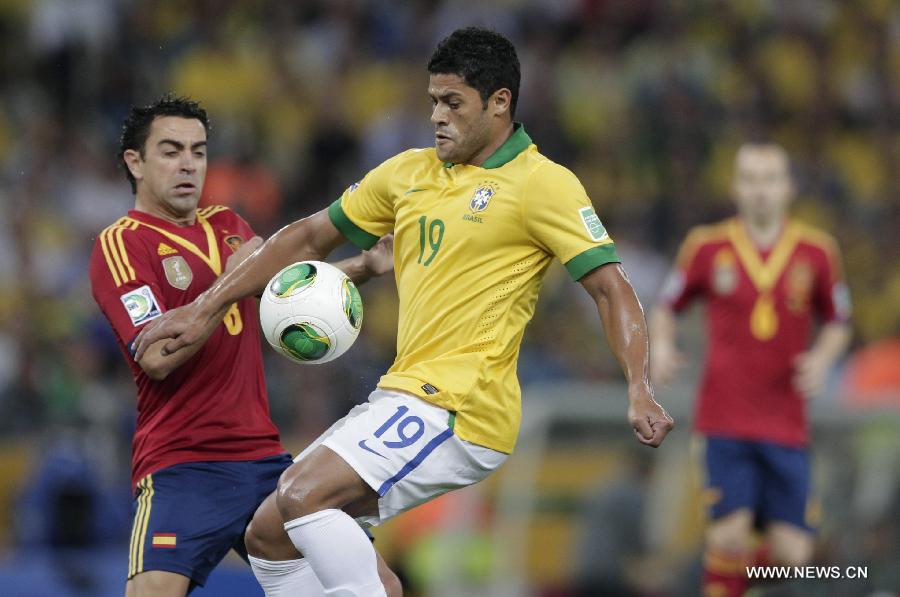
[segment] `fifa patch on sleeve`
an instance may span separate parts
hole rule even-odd
[[[120,298],[132,322],[136,327],[160,316],[162,312],[156,299],[152,291],[148,285],[144,285],[121,296]]]
[[[580,209],[579,208],[579,213],[591,240],[596,241],[601,241],[608,238],[608,234],[598,216],[597,216],[593,207],[585,207]]]

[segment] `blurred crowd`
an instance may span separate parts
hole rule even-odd
[[[114,159],[122,120],[130,107],[171,91],[202,101],[213,124],[204,203],[232,205],[265,237],[287,222],[325,206],[378,162],[405,148],[433,144],[425,64],[436,42],[459,25],[487,24],[512,38],[518,49],[524,74],[517,116],[545,155],[570,167],[579,176],[613,236],[644,304],[652,303],[679,240],[689,227],[731,214],[728,188],[734,152],[741,141],[772,138],[785,146],[793,158],[799,190],[795,214],[833,233],[842,245],[853,300],[858,347],[900,336],[900,58],[900,5],[889,0],[704,0],[669,2],[646,0],[269,1],[258,0],[0,0],[0,433],[10,441],[35,439],[49,454],[78,442],[100,478],[126,481],[135,390],[108,327],[91,299],[85,272],[96,234],[134,205],[129,186]],[[353,351],[332,367],[299,368],[265,353],[273,413],[285,436],[309,440],[352,402],[360,402],[393,358],[396,302],[392,280],[378,280],[363,289],[366,329]],[[549,277],[522,353],[523,383],[556,379],[617,379],[617,366],[603,346],[593,305],[559,267]]]

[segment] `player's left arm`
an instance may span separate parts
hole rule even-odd
[[[795,357],[794,384],[804,397],[812,398],[822,393],[829,372],[834,365],[845,353],[850,343],[852,336],[852,328],[847,322],[835,321],[824,324],[819,332],[815,341],[811,348]]]
[[[852,327],[850,323],[851,310],[849,294],[843,275],[838,247],[829,237],[821,247],[821,262],[818,267],[814,290],[813,303],[816,312],[823,324],[810,349],[796,356],[794,362],[794,386],[805,397],[812,398],[820,394],[824,389],[829,371],[846,352],[852,339]]]
[[[619,262],[614,243],[597,215],[583,187],[573,173],[554,163],[545,160],[529,174],[521,207],[524,227],[538,247],[555,256],[563,263],[572,279],[580,282],[596,302],[608,343],[624,371],[628,386],[628,419],[640,443],[657,447],[673,427],[673,420],[654,399],[652,386],[649,379],[649,347],[647,326],[640,303]]]
[[[622,368],[627,382],[629,404],[628,418],[637,438],[641,443],[654,447],[659,446],[674,425],[673,419],[655,400],[652,386],[649,377],[649,344],[647,327],[642,307],[624,270],[619,263],[608,263],[594,269],[578,280],[595,301],[602,321],[608,344]]]

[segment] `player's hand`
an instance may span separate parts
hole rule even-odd
[[[651,343],[650,360],[651,378],[654,384],[662,386],[672,383],[677,376],[678,372],[686,366],[688,360],[685,356],[674,344],[670,345],[663,343]]]
[[[364,267],[370,277],[380,276],[393,270],[393,234],[389,234],[384,236],[369,250],[362,253]]]
[[[807,399],[813,398],[821,394],[824,389],[827,377],[831,364],[830,360],[814,351],[808,351],[798,354],[794,359],[794,370],[793,383],[795,388]]]
[[[245,260],[263,244],[264,240],[260,236],[255,236],[245,242],[227,258],[224,270],[225,275],[233,270]]]
[[[658,447],[674,426],[674,419],[655,401],[651,387],[643,384],[629,389],[629,397],[628,420],[639,442],[652,447]]]
[[[157,341],[169,339],[162,347],[161,351],[163,356],[167,356],[185,348],[204,341],[210,326],[214,326],[216,322],[210,318],[202,315],[196,301],[171,310],[145,325],[136,338],[133,345],[135,354],[135,361],[140,363],[146,350]]]

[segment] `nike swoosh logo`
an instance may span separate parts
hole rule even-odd
[[[425,190],[427,189],[419,188],[411,188],[405,192],[405,195],[411,194],[416,192],[420,192]]]
[[[361,440],[358,444],[360,448],[361,448],[382,458],[387,459],[387,457],[372,449],[366,445],[366,440]]]

